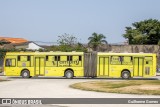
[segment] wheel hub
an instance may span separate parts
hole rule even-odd
[[[25,71],[24,76],[26,77],[28,75]]]

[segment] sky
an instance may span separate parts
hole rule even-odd
[[[135,22],[141,21],[147,19],[151,19],[149,18],[160,20],[160,0],[0,0],[0,36],[7,37],[19,37],[24,38],[30,41],[36,41],[53,42],[53,43],[57,42],[58,36],[62,35],[66,33],[77,37],[78,41],[82,43],[88,43],[88,37],[92,35],[93,32],[104,34],[106,36],[106,40],[110,43],[117,43],[124,42],[125,40],[122,35],[125,33],[125,27],[130,26]]]

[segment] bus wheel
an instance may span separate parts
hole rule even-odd
[[[122,73],[122,75],[121,75],[123,79],[129,79],[130,77],[130,72],[126,70],[125,69]]]
[[[22,70],[21,76],[24,78],[30,78],[30,72],[28,70],[24,70],[23,72]]]
[[[67,70],[65,73],[65,77],[70,79],[73,78],[73,71],[71,70]]]

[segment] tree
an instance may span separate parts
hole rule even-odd
[[[59,45],[59,51],[63,51],[67,52],[72,51],[72,46],[76,44],[77,42],[77,38],[71,35],[64,33],[66,34],[64,34],[60,36],[58,36],[59,38],[57,41]]]
[[[71,46],[75,44],[77,44],[77,38],[72,35],[66,34],[66,33],[63,35],[57,37],[59,37],[58,41],[57,41],[59,45],[67,45]]]
[[[84,48],[82,44],[78,42],[76,37],[72,35],[67,34],[65,33],[64,35],[58,36],[59,38],[57,41],[59,45],[58,47],[58,51],[70,52],[71,51],[78,51],[82,52],[83,50],[83,52],[87,50],[86,49],[85,46]]]
[[[86,47],[82,46],[84,45],[78,42],[74,48],[75,51],[80,52],[87,52],[87,51]]]
[[[88,38],[89,41],[88,44],[92,47],[94,51],[96,51],[100,45],[105,44],[107,44],[107,41],[105,39],[107,38],[102,34],[98,34],[94,32],[95,33],[91,34],[93,35]]]
[[[159,21],[155,19],[147,19],[149,20],[139,21],[141,22],[136,22],[132,24],[132,27],[126,27],[125,34],[123,34],[123,37],[127,39],[128,39],[130,45],[131,44],[158,44],[158,43],[160,40],[160,21]]]

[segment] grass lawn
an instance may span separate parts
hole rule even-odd
[[[160,80],[133,80],[111,81],[107,81],[104,80],[100,81],[96,81],[86,82],[76,83],[69,86],[72,88],[84,90],[91,91],[102,92],[111,93],[115,93],[132,94],[137,94],[154,95],[160,95]]]

